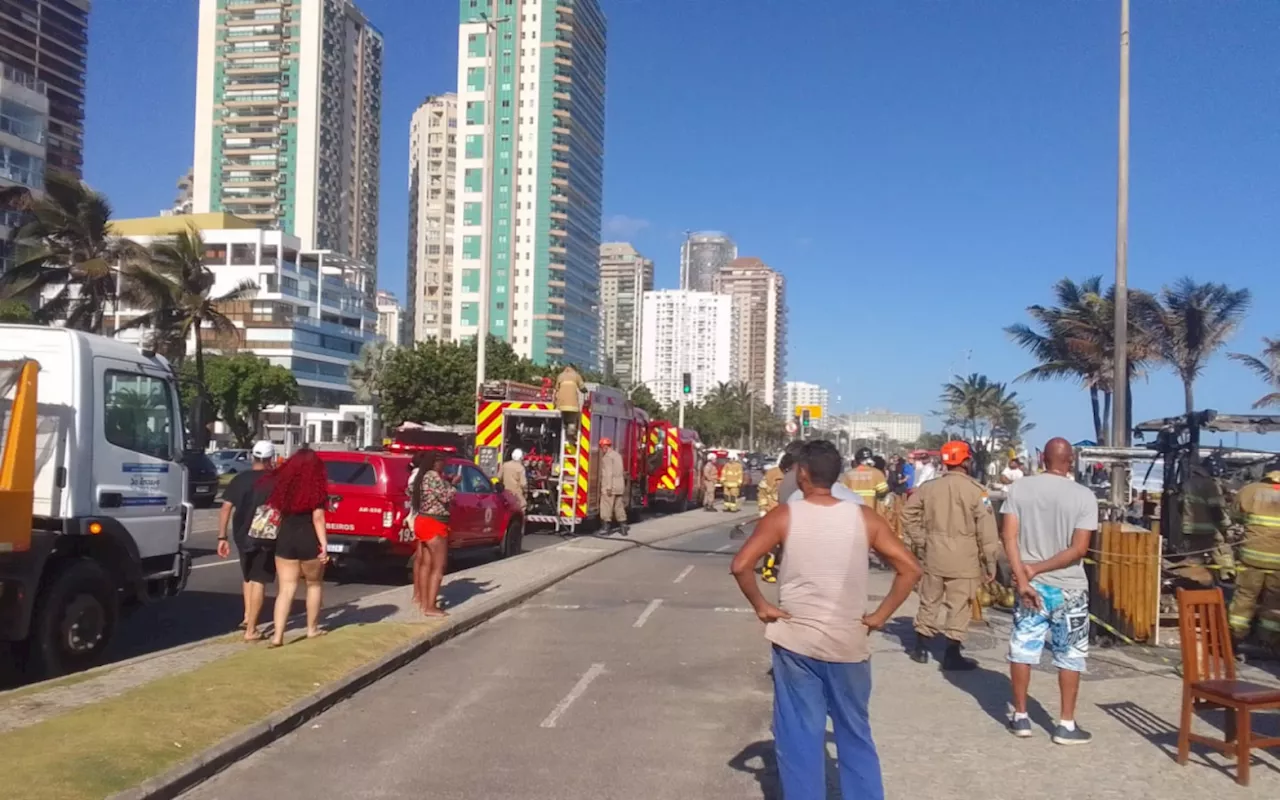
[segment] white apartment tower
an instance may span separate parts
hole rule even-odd
[[[782,275],[754,257],[742,257],[733,260],[719,269],[714,278],[714,291],[732,297],[731,380],[736,383],[746,383],[763,403],[771,408],[778,408],[786,366],[787,331],[787,311],[785,299],[785,281]]]
[[[728,382],[731,375],[731,297],[712,293],[677,290],[648,291],[643,296],[640,382],[648,387],[656,399],[664,405],[676,402],[681,394],[683,372],[691,373],[693,393],[685,399],[695,404],[702,402],[718,384]]]
[[[472,339],[480,331],[480,305],[485,303],[489,334],[509,342],[517,353],[539,363],[564,362],[590,369],[598,365],[599,307],[598,257],[603,169],[606,25],[598,0],[459,0],[458,117],[459,160],[455,185],[461,213],[455,221],[452,339]],[[493,130],[487,130],[486,81],[493,94]],[[482,270],[488,270],[488,292],[482,295]],[[493,164],[486,171],[486,149]]]
[[[366,263],[376,264],[377,250],[383,39],[352,0],[200,0],[193,193],[193,212],[229,212],[265,228],[282,230],[300,237],[304,247],[342,252]]]
[[[600,332],[601,372],[608,376],[617,376],[626,386],[640,381],[641,325],[644,293],[653,290],[654,262],[642,255],[629,243],[605,243],[600,246]]]
[[[409,343],[431,339],[452,339],[453,269],[457,150],[457,95],[450,93],[427,98],[413,114],[410,129],[409,181],[409,249],[406,270],[406,308]]]
[[[796,406],[818,406],[821,410],[821,419],[825,420],[828,416],[829,406],[829,391],[818,384],[794,381],[787,381],[784,386],[782,416],[791,417],[795,415]],[[819,427],[823,425],[822,421],[815,420],[814,424]]]

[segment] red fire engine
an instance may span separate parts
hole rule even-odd
[[[551,385],[536,386],[509,381],[487,381],[482,387],[476,408],[475,461],[490,475],[496,475],[499,466],[517,447],[524,451],[529,493],[526,519],[530,522],[549,523],[570,531],[599,514],[600,489],[593,463],[598,458],[600,439],[610,438],[631,475],[632,508],[638,510],[647,503],[647,472],[643,453],[647,416],[634,407],[623,391],[590,383],[582,394],[580,413],[563,414],[556,409]]]
[[[648,491],[653,501],[666,504],[678,511],[697,503],[698,477],[697,449],[699,445],[698,434],[691,429],[681,429],[666,420],[655,420],[648,424]]]

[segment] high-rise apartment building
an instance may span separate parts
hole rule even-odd
[[[711,231],[688,234],[681,250],[680,288],[692,291],[713,291],[715,277],[721,268],[738,257],[738,251],[735,242],[725,233]]]
[[[726,295],[678,290],[662,290],[645,292],[642,310],[641,383],[649,388],[656,399],[664,405],[676,402],[681,395],[683,373],[690,373],[692,393],[685,399],[695,404],[702,402],[718,384],[728,382],[731,374],[730,344],[731,326],[731,298]]]
[[[383,39],[352,0],[200,0],[196,105],[193,204],[194,212],[229,212],[265,228],[278,229],[299,236],[305,247],[339,252],[376,265],[377,246]]]
[[[817,427],[823,427],[829,411],[829,391],[818,384],[794,381],[789,381],[784,384],[782,416],[790,417],[795,415],[796,406],[818,406],[821,410],[821,417],[812,423]]]
[[[408,317],[407,334],[412,341],[452,338],[453,266],[457,147],[457,94],[445,94],[427,98],[413,114],[410,129],[409,181],[409,241],[406,274],[406,313]]]
[[[644,257],[629,243],[605,243],[600,246],[600,333],[601,371],[608,376],[616,376],[628,385],[640,381],[641,324],[644,293],[653,290],[654,266],[653,261]]]
[[[838,427],[848,432],[851,438],[874,440],[885,439],[905,443],[913,443],[920,438],[923,431],[923,420],[920,414],[897,413],[885,410],[871,410],[841,416],[837,420],[833,420],[833,427]]]
[[[90,8],[90,0],[11,0],[0,4],[0,62],[42,83],[47,91],[47,123],[46,156],[48,166],[80,177],[82,171],[88,15]]]
[[[43,190],[46,155],[48,102],[45,83],[6,64],[0,72],[0,188],[20,186],[37,195]],[[0,212],[0,272],[4,272],[11,264],[12,232],[22,224],[22,214],[14,211]]]
[[[487,304],[488,333],[511,343],[516,352],[541,363],[559,361],[593,369],[598,363],[599,309],[598,259],[603,163],[606,23],[597,0],[460,0],[458,87],[460,159],[455,186],[462,213],[455,223],[452,337],[456,340],[473,338],[480,329],[480,303]],[[486,130],[486,70],[491,70],[494,128]],[[481,295],[482,269],[489,269],[488,296]],[[486,173],[486,136],[491,147],[492,168]],[[487,220],[492,247],[484,249]]]
[[[375,304],[377,315],[377,334],[385,339],[390,344],[397,346],[404,344],[404,310],[393,293],[379,289],[376,295]]]
[[[714,291],[732,297],[731,380],[738,383],[746,383],[763,403],[772,408],[778,407],[785,373],[787,338],[787,309],[785,299],[785,281],[782,275],[754,257],[736,258],[720,269],[714,279]]]

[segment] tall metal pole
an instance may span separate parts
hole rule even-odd
[[[482,228],[480,254],[481,265],[480,274],[476,370],[477,392],[484,383],[486,371],[486,347],[489,330],[490,282],[492,253],[493,185],[495,178],[494,158],[496,131],[496,80],[498,39],[497,34],[497,12],[498,0],[490,0],[489,14],[483,16],[486,27],[486,50],[484,96],[484,114],[482,186]]]
[[[1130,442],[1127,409],[1128,380],[1127,343],[1128,336],[1127,253],[1129,185],[1130,95],[1130,0],[1121,0],[1120,43],[1120,68],[1118,152],[1117,215],[1115,271],[1115,321],[1114,344],[1112,446],[1128,446]],[[1118,509],[1128,504],[1127,472],[1124,466],[1117,463],[1112,470],[1112,500]]]
[[[749,411],[748,452],[755,452],[754,427],[754,388],[750,387],[748,395]]]
[[[678,427],[682,429],[685,427],[685,401],[683,393],[682,393],[679,400],[678,407]]]

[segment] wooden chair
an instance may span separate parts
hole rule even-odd
[[[1235,753],[1237,764],[1237,783],[1248,786],[1251,751],[1280,746],[1280,738],[1254,738],[1250,716],[1253,711],[1280,709],[1280,688],[1238,679],[1223,596],[1221,589],[1191,590],[1179,588],[1177,594],[1178,599],[1183,677],[1183,692],[1177,761],[1181,766],[1187,763],[1192,741],[1217,749],[1227,755]],[[1220,740],[1191,733],[1193,710],[1197,708],[1221,708],[1226,711],[1225,738]]]

